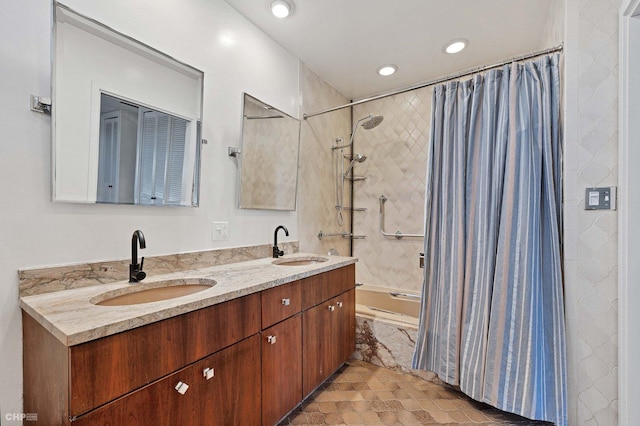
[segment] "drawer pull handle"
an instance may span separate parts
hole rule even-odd
[[[182,395],[184,395],[190,386],[180,381],[176,384],[175,389],[176,391]]]
[[[290,304],[290,299],[288,298],[283,298],[282,301],[282,305],[287,306],[291,305]]]
[[[267,342],[272,345],[276,343],[277,339],[277,337],[273,335],[271,335],[267,337]]]
[[[203,377],[207,378],[205,379],[208,380],[209,380],[214,377],[215,373],[214,369],[212,368],[205,368],[203,371]]]
[[[333,305],[329,305],[328,308],[329,311],[332,312],[335,310],[335,306]]]
[[[339,302],[341,301],[337,302],[336,304],[338,308],[342,308],[343,306],[343,302]]]

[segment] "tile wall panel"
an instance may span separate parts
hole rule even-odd
[[[403,233],[424,234],[424,200],[431,107],[431,88],[424,88],[359,105],[354,107],[354,121],[371,113],[384,115],[384,120],[378,127],[368,130],[361,128],[356,132],[354,152],[366,155],[368,160],[355,166],[355,175],[365,175],[367,180],[354,182],[355,206],[368,208],[366,212],[354,212],[354,233],[366,235],[367,239],[354,241],[354,254],[360,258],[356,267],[357,281],[362,283],[421,292],[423,270],[419,268],[419,253],[423,251],[423,239],[384,237],[380,230],[379,197],[384,194],[388,199],[385,205],[385,231],[394,233],[399,230]]]
[[[301,250],[314,253],[325,254],[334,247],[341,255],[350,255],[350,240],[339,237],[325,237],[321,241],[318,237],[319,232],[332,233],[349,232],[349,215],[345,212],[345,221],[342,227],[337,225],[335,205],[335,186],[333,172],[331,147],[335,145],[335,138],[342,138],[348,142],[350,136],[351,118],[350,107],[336,111],[316,116],[302,121],[301,134],[298,192],[298,230]],[[301,63],[300,68],[302,113],[311,113],[346,104],[349,100],[316,75],[313,71]],[[351,195],[346,186],[344,197],[347,201]]]
[[[618,26],[619,0],[566,0],[565,74],[565,156],[564,160],[565,204],[565,283],[569,395],[568,393],[570,424],[591,425],[614,425],[618,422],[617,366],[617,213],[613,211],[584,211],[584,191],[587,186],[617,186],[618,144]]]

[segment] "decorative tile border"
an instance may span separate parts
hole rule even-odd
[[[92,286],[126,280],[129,272],[129,259],[91,263],[85,263],[47,268],[19,270],[19,293],[21,297],[52,292],[62,290]],[[245,261],[268,257],[272,256],[272,245],[259,245],[194,252],[151,257],[145,257],[145,270],[149,277],[153,276]],[[299,249],[299,242],[295,241],[279,244],[286,253],[297,253]]]

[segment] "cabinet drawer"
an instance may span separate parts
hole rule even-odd
[[[262,292],[262,330],[274,324],[294,315],[301,311],[301,288],[300,281],[296,281],[269,289]]]
[[[260,378],[260,359],[259,334],[242,341],[132,393],[78,418],[73,424],[80,425],[152,425],[156,426],[193,425],[260,425],[260,390],[258,385]],[[188,386],[181,393],[176,390],[177,383],[183,383]],[[204,373],[207,369],[212,369],[213,373],[208,379]]]
[[[347,266],[324,273],[306,278],[301,281],[302,303],[302,309],[306,310],[355,287],[355,265],[352,264]]]
[[[69,348],[70,394],[70,416],[77,416],[129,392],[146,385],[189,364],[258,332],[260,328],[260,294],[253,294],[199,310]]]

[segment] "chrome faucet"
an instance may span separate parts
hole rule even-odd
[[[279,225],[281,226],[276,227],[275,231],[274,232],[274,239],[273,254],[273,258],[277,258],[284,255],[284,251],[278,249],[278,244],[277,240],[278,232],[281,228],[285,231],[285,235],[289,237],[289,232],[285,226]]]
[[[141,250],[146,248],[145,237],[141,230],[136,230],[133,234],[132,239],[132,243],[131,248],[132,258],[131,263],[129,266],[129,282],[133,283],[141,281],[146,277],[146,273],[143,270],[144,257],[141,258],[140,264],[138,264],[138,252],[137,254],[138,242]]]

